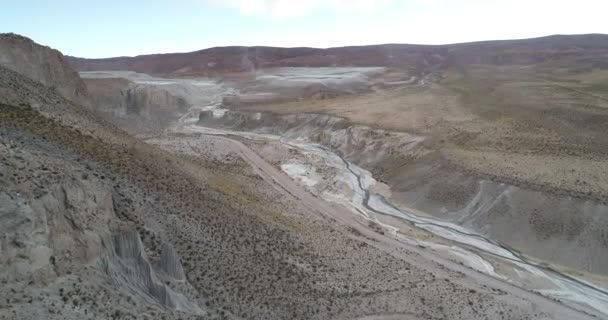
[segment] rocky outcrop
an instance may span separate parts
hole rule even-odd
[[[120,118],[125,118],[129,116],[137,116],[142,118],[139,120],[156,121],[169,120],[174,118],[178,114],[185,112],[191,105],[186,98],[175,94],[168,89],[161,86],[157,86],[137,84],[123,78],[110,78],[90,79],[85,80],[90,90],[91,97],[95,104],[95,109],[102,113],[111,115]]]
[[[186,280],[185,276],[184,271],[179,258],[175,250],[171,244],[167,242],[163,242],[162,246],[161,251],[160,265],[162,270],[168,275],[177,280]]]
[[[174,118],[178,115],[186,111],[190,106],[186,98],[174,94],[169,90],[165,90],[161,87],[156,86],[134,85],[125,90],[125,108],[126,114],[133,114],[141,116],[146,119],[162,121],[164,119],[170,120]]]
[[[111,254],[100,259],[98,263],[99,267],[110,279],[114,285],[120,288],[125,288],[133,294],[137,295],[151,303],[158,303],[166,307],[191,314],[200,315],[205,314],[196,304],[191,302],[183,295],[174,291],[159,280],[147,257],[138,233],[134,230],[127,230],[113,234],[111,245]],[[163,245],[162,269],[168,269],[171,275],[177,277],[181,280],[185,279],[181,265],[175,251],[166,254],[167,245]]]
[[[58,91],[61,95],[75,102],[88,104],[88,97],[87,88],[85,84],[79,76],[68,64],[65,60],[63,55],[58,51],[45,46],[40,45],[25,37],[19,35],[8,33],[10,34],[0,34],[0,65],[17,72]]]
[[[123,117],[127,115],[126,96],[128,88],[134,83],[126,79],[118,78],[88,79],[84,79],[87,87],[95,110],[101,114],[102,114],[114,117]]]
[[[206,105],[209,93],[198,87],[183,85],[177,80],[167,79],[167,82],[158,84],[152,81],[148,82],[137,78],[132,74],[118,74],[108,77],[96,77],[90,74],[85,76],[85,81],[89,90],[91,99],[94,103],[94,109],[101,115],[131,132],[142,130],[163,128],[182,115],[191,107],[195,105]]]
[[[0,233],[2,237],[0,241],[1,252],[0,257],[0,271],[4,279],[8,277],[17,281],[29,281],[35,278],[51,279],[56,275],[50,263],[53,252],[50,246],[47,218],[44,213],[33,209],[19,194],[2,192],[0,196]]]
[[[279,135],[292,139],[303,138],[327,146],[351,160],[366,166],[377,166],[387,159],[398,157],[417,158],[429,152],[420,146],[424,138],[406,133],[389,131],[362,126],[354,126],[346,119],[332,116],[316,114],[295,114],[283,115],[261,112],[243,112],[228,110],[202,111],[199,116],[199,124],[203,126],[226,128],[239,131],[251,131]]]
[[[160,312],[182,318],[194,317],[205,314],[191,298],[197,293],[187,281],[176,252],[165,253],[164,265],[172,277],[180,277],[179,284],[169,289],[164,270],[150,263],[135,228],[143,225],[124,218],[114,197],[117,190],[125,185],[116,181],[117,174],[110,170],[97,171],[92,168],[96,164],[89,151],[104,149],[103,153],[111,153],[113,148],[135,141],[76,102],[80,97],[82,82],[76,73],[63,63],[59,53],[18,36],[3,34],[0,38],[0,59],[9,65],[0,65],[0,156],[0,297],[0,319],[53,319],[124,318],[140,312]],[[66,141],[74,143],[70,149],[57,140],[72,135]],[[141,206],[134,196],[129,199],[132,210]],[[43,82],[59,83],[60,87],[51,88]],[[179,291],[183,289],[189,290],[186,297]],[[98,141],[105,141],[107,147],[101,147]],[[44,127],[43,132],[33,133]]]
[[[46,282],[93,261],[103,253],[102,239],[109,236],[108,224],[114,216],[110,192],[97,183],[90,181],[74,181],[46,187],[50,192],[34,198],[26,193],[14,192],[4,192],[0,194],[0,213],[2,241],[2,270],[16,280],[40,281]]]
[[[109,185],[105,176],[91,170],[90,165],[77,164],[65,151],[48,144],[14,145],[10,141],[28,134],[1,128],[0,133],[0,153],[2,157],[0,164],[0,277],[3,283],[0,295],[13,297],[12,291],[24,297],[35,297],[48,290],[52,293],[47,300],[21,305],[15,300],[13,310],[20,319],[53,318],[51,304],[64,304],[74,298],[77,304],[88,302],[86,308],[104,319],[104,313],[128,309],[128,304],[136,302],[143,306],[174,311],[192,315],[204,315],[203,311],[191,300],[192,292],[196,292],[187,281],[180,259],[170,243],[166,241],[162,247],[159,267],[152,266],[132,221],[127,220],[116,211],[121,205],[115,202],[113,186]],[[63,319],[81,319],[82,309],[68,309],[59,313]],[[77,282],[79,290],[69,294],[63,291],[65,287],[70,287]],[[168,277],[180,283],[171,289],[167,284],[172,281]],[[0,304],[0,317],[5,315],[6,306]],[[91,305],[89,301],[99,301],[101,305]],[[53,288],[60,288],[59,294],[55,294]],[[103,297],[96,297],[102,292],[107,295]],[[179,290],[187,290],[187,297]],[[87,297],[95,297],[91,300],[81,300]]]

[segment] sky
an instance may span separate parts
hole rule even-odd
[[[303,46],[324,48],[337,46],[394,43],[440,44],[486,40],[526,38],[557,34],[608,33],[608,0],[581,0],[571,1],[549,0],[282,0],[109,0],[102,1],[71,0],[0,0],[0,32],[14,32],[31,38],[37,42],[57,49],[68,55],[91,58],[175,52],[188,52],[216,46],[241,45],[260,45],[290,47]]]

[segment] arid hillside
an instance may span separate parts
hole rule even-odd
[[[450,67],[457,68],[476,64],[497,65],[527,65],[548,62],[570,66],[574,63],[582,68],[608,68],[605,57],[608,52],[608,35],[596,34],[587,35],[558,35],[526,40],[492,41],[432,46],[428,45],[393,44],[322,49],[308,48],[242,47],[219,47],[186,53],[161,54],[101,59],[86,59],[68,56],[67,61],[78,71],[117,70],[127,70],[150,74],[178,76],[193,75],[206,75],[234,71],[248,71],[276,67],[296,67],[383,66],[424,74]]]
[[[88,104],[88,99],[86,86],[78,75],[69,65],[65,63],[65,58],[60,52],[36,43],[30,39],[16,34],[8,33],[10,34],[0,34],[0,65],[17,72],[29,78],[55,89],[63,96],[75,102],[83,104]]]
[[[304,196],[320,202],[294,185],[287,191],[276,185],[278,180],[290,182],[286,177],[273,180],[245,161],[244,150],[218,136],[173,134],[159,135],[154,144],[138,140],[89,109],[71,99],[71,93],[83,91],[73,71],[65,84],[62,70],[70,70],[59,53],[19,38],[18,50],[31,50],[38,59],[20,59],[16,56],[0,64],[0,258],[0,319],[231,319],[442,319],[589,319],[588,315],[448,260],[432,257],[417,246],[404,246],[380,230],[372,231],[365,225],[329,217],[326,212],[340,212],[340,206],[324,207],[302,202]],[[48,55],[58,55],[58,64],[45,65]],[[0,49],[8,40],[4,36],[0,38]]]

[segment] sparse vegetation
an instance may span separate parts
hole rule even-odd
[[[4,220],[7,215],[17,222],[2,230],[11,238],[1,260],[0,319],[31,318],[68,319],[98,318],[111,319],[309,319],[354,318],[370,315],[404,315],[426,319],[543,318],[544,314],[530,314],[529,305],[519,300],[497,299],[496,294],[474,282],[465,287],[460,281],[444,281],[445,277],[462,278],[463,274],[424,260],[402,247],[383,248],[381,243],[370,241],[358,230],[327,221],[289,195],[262,179],[233,151],[225,150],[211,137],[158,135],[155,146],[138,140],[74,102],[66,100],[55,91],[4,67],[0,67],[0,192]],[[145,267],[116,275],[103,264],[118,244],[112,236],[133,232],[143,245],[124,249]],[[389,147],[391,158],[382,164],[383,177],[389,184],[397,179],[396,168],[414,164],[427,153],[408,157]],[[182,312],[165,300],[167,287],[179,293],[205,311],[203,316]],[[175,249],[174,264],[183,267],[186,278],[177,280],[162,269],[163,245],[167,242]],[[529,214],[542,229],[576,236],[580,231],[580,224],[557,221],[548,227],[542,223],[542,213]],[[445,141],[466,151],[471,149],[471,141],[484,138],[457,128]],[[426,106],[453,100],[452,92],[445,88],[430,93],[418,88]],[[151,281],[153,271],[162,292],[146,292],[147,283],[126,286],[120,277],[142,273],[142,282]],[[379,130],[367,132],[374,141],[399,140],[405,136]],[[454,192],[448,186],[436,193],[437,197],[467,198],[465,194]],[[445,124],[443,120],[418,126],[419,133]],[[371,221],[368,225],[381,237],[385,230]],[[328,132],[321,132],[316,138],[323,143],[332,137]],[[362,96],[363,106],[368,107],[378,100]],[[403,93],[388,94],[389,103],[394,103]],[[342,119],[335,126],[345,128],[350,123]],[[577,157],[580,150],[573,147],[569,149]],[[27,269],[36,259],[37,269]],[[129,261],[125,268],[138,264]],[[441,128],[452,133],[449,125]]]

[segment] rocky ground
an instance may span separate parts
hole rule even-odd
[[[501,293],[477,284],[464,285],[458,280],[464,276],[437,266],[417,266],[382,251],[337,226],[328,225],[302,207],[297,201],[277,195],[275,189],[260,182],[259,178],[229,151],[209,152],[215,142],[203,139],[193,139],[192,150],[173,150],[177,157],[123,135],[100,130],[86,134],[73,116],[73,127],[45,115],[25,103],[15,105],[3,100],[1,116],[2,164],[2,217],[3,225],[2,294],[6,299],[0,309],[0,316],[7,319],[182,318],[354,318],[365,315],[400,315],[418,318],[542,318],[546,314],[529,314],[525,301],[497,299]],[[2,75],[22,90],[29,85],[43,91],[22,93],[40,95],[39,108],[57,116],[56,105],[70,106],[68,101],[2,68]],[[101,127],[113,128],[99,120]]]
[[[331,319],[585,319],[589,317],[545,298],[494,279],[485,278],[463,267],[450,267],[411,248],[396,245],[383,236],[383,231],[331,219],[273,183],[242,156],[244,151],[222,138],[197,134],[157,134],[145,136],[146,143],[130,135],[74,100],[65,99],[61,90],[43,85],[38,75],[0,66],[0,263],[0,318],[12,319]],[[286,158],[283,154],[267,154],[267,160]],[[10,64],[42,62],[11,60]],[[293,156],[293,160],[304,159],[302,154]],[[49,50],[34,44],[34,50]]]

